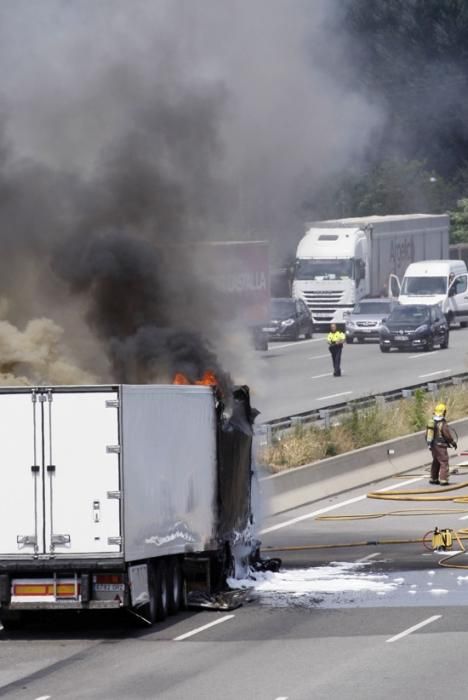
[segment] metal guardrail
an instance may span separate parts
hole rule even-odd
[[[262,445],[270,445],[275,436],[279,433],[286,432],[299,426],[317,423],[326,427],[330,426],[334,418],[347,413],[351,410],[357,410],[376,405],[384,405],[393,401],[412,397],[415,391],[419,389],[434,393],[438,391],[440,387],[457,385],[468,383],[468,371],[446,377],[442,377],[433,382],[425,382],[387,391],[374,395],[363,396],[352,400],[298,413],[294,415],[276,419],[258,425],[256,429],[256,437]]]

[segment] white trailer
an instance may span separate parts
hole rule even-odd
[[[131,609],[152,622],[178,610],[192,586],[208,593],[222,583],[231,566],[231,544],[252,524],[250,505],[252,420],[247,387],[240,387],[234,394],[231,422],[222,416],[219,402],[212,387],[161,385],[28,388],[0,388],[0,467],[4,494],[0,514],[0,617],[4,625],[15,624],[22,613],[33,610]]]
[[[398,295],[398,290],[392,290],[393,276],[401,278],[408,265],[414,261],[449,258],[449,216],[445,215],[412,214],[393,216],[374,216],[323,221],[310,224],[307,232],[298,244],[292,291],[294,297],[303,299],[309,307],[315,324],[344,323],[344,313],[352,309],[356,302],[366,296]]]

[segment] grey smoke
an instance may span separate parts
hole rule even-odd
[[[334,30],[337,4],[332,0],[301,1],[259,0],[247,3],[224,0],[131,0],[41,0],[5,0],[0,5],[0,109],[3,115],[3,134],[0,138],[0,225],[4,252],[0,268],[14,323],[20,324],[37,315],[49,315],[64,325],[85,365],[106,379],[145,380],[183,366],[193,376],[224,353],[225,305],[211,296],[209,286],[193,268],[187,242],[269,236],[284,247],[299,236],[301,195],[359,155],[381,116],[340,82],[340,67],[346,56]],[[96,362],[94,338],[110,363]]]

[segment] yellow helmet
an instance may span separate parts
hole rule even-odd
[[[446,412],[447,412],[447,408],[446,404],[442,403],[438,403],[440,404],[437,404],[434,411],[434,415],[437,416],[441,417],[445,416]]]

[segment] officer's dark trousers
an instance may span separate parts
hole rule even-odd
[[[341,376],[341,364],[342,344],[338,345],[330,345],[329,348],[332,357],[334,376]]]

